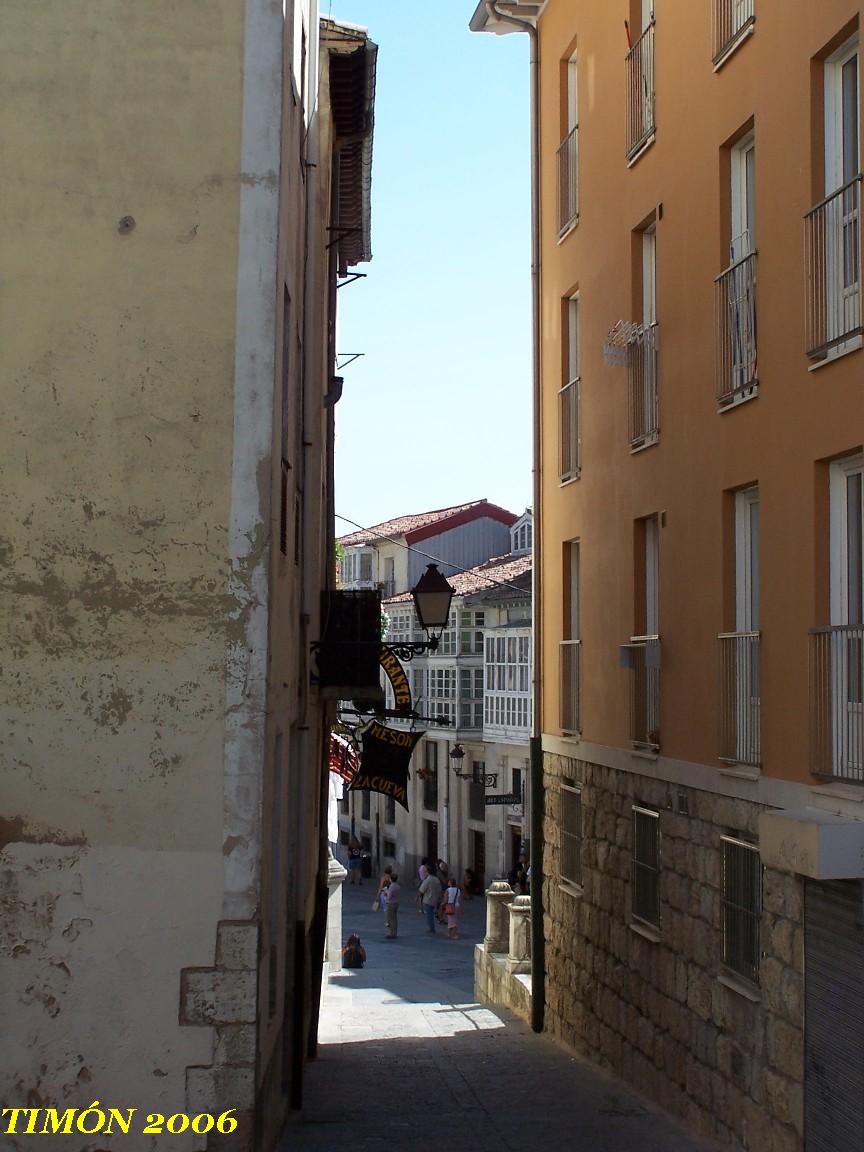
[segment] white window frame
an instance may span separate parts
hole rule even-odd
[[[562,881],[581,890],[583,883],[583,869],[582,858],[584,819],[582,800],[582,785],[574,782],[563,781],[561,785],[560,825],[561,846],[559,875]],[[571,875],[565,872],[565,850],[566,838],[572,839],[575,843],[574,849],[577,863],[575,874]],[[564,804],[567,796],[574,798],[571,802],[575,804],[575,811],[577,815],[578,828],[572,829],[565,826]]]
[[[829,195],[841,187],[861,170],[860,138],[861,118],[860,102],[861,98],[859,36],[857,32],[825,61],[824,70],[825,156],[825,194]],[[854,74],[856,83],[857,131],[855,138],[856,156],[847,174],[843,146],[845,129],[843,92],[844,68],[853,58],[855,62]]]
[[[730,153],[731,201],[730,265],[755,251],[756,204],[755,199],[755,169],[756,155],[755,132],[751,131],[733,146]]]
[[[581,389],[579,293],[566,299],[566,322],[563,336],[565,343],[565,378],[559,393],[559,430],[560,444],[559,479],[562,484],[579,477],[581,458]],[[569,426],[565,428],[564,410],[569,412]],[[569,460],[569,466],[565,466],[565,443]]]
[[[656,276],[656,221],[643,230],[642,234],[642,308],[643,316],[642,321],[645,328],[656,323],[657,319]]]
[[[853,476],[861,476],[862,489],[864,489],[864,453],[833,462],[830,467],[830,609],[832,626],[846,625],[859,622],[851,620],[852,590],[849,585],[849,573],[850,567],[848,523],[848,479]]]
[[[758,485],[735,493],[735,550],[736,572],[736,632],[758,631],[760,627],[760,502]]]
[[[646,808],[635,803],[632,808],[633,843],[631,857],[631,919],[656,931],[660,926],[660,837],[659,814],[657,810]],[[655,895],[656,907],[652,911],[653,915],[646,914],[647,910],[636,906],[637,873],[640,869],[655,874]],[[639,854],[639,841],[638,830],[640,822],[645,823],[647,827],[653,827],[654,833],[653,843],[654,851],[654,859],[642,858]]]
[[[655,514],[644,519],[645,571],[645,636],[659,635],[660,623],[660,543],[659,516]]]

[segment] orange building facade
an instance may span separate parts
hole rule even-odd
[[[527,21],[537,62],[538,484],[535,509],[537,669],[544,794],[545,1026],[708,1134],[752,1152],[863,1146],[864,916],[864,576],[862,514],[864,411],[861,281],[861,5],[840,0],[778,5],[759,0],[514,1],[479,6],[474,30],[514,32]]]

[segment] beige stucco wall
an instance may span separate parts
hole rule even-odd
[[[157,0],[143,7],[87,0],[75,6],[10,0],[4,7],[0,62],[7,94],[0,108],[0,135],[8,158],[0,177],[5,224],[0,252],[0,339],[5,367],[0,404],[4,594],[0,600],[3,635],[3,931],[0,946],[5,1101],[88,1106],[92,1099],[156,1110],[183,1110],[185,1067],[210,1062],[210,1030],[178,1026],[179,970],[212,963],[223,888],[223,749],[226,657],[245,626],[228,583],[234,408],[233,386],[244,32],[242,7],[225,0]]]

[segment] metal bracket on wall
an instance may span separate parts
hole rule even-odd
[[[337,281],[336,288],[338,289],[352,283],[357,280],[368,277],[366,273],[349,272],[342,281]]]
[[[340,371],[352,363],[359,358],[365,356],[365,353],[337,353],[336,371]],[[340,361],[339,357],[345,357]]]

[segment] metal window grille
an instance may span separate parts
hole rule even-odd
[[[761,637],[758,631],[743,632],[719,635],[720,653],[720,759],[734,763],[759,766],[761,761]]]
[[[659,414],[657,368],[657,323],[636,327],[627,346],[627,353],[629,404],[629,439],[632,448],[642,447],[655,442],[659,435]]]
[[[577,640],[565,640],[560,642],[560,725],[563,733],[579,733],[581,729],[580,702],[580,662],[581,642]]]
[[[744,396],[752,395],[757,386],[756,322],[756,253],[751,253],[734,263],[715,280],[715,318],[716,326],[715,387],[718,402],[722,407]]]
[[[634,918],[654,927],[659,927],[660,912],[659,907],[659,854],[660,848],[659,815],[656,811],[633,805],[633,852],[631,866],[632,891],[631,896],[631,911]]]
[[[561,858],[560,873],[562,878],[581,886],[582,882],[582,801],[581,788],[570,785],[562,784],[561,789],[560,825],[561,831]]]
[[[861,306],[861,237],[860,220],[862,175],[859,174],[808,212],[805,218],[805,253],[807,292],[806,323],[806,353],[811,358],[823,358],[834,348],[864,331]]]
[[[557,150],[558,180],[559,238],[576,222],[578,214],[578,125],[568,133]]]
[[[720,64],[741,39],[746,31],[754,21],[754,0],[715,0],[713,15],[713,63]]]
[[[654,24],[653,19],[626,56],[627,117],[627,159],[632,159],[645,145],[655,130],[654,51]]]
[[[563,482],[575,478],[579,475],[581,464],[579,415],[581,382],[578,376],[559,390],[559,479]]]
[[[814,774],[864,783],[864,627],[847,625],[813,629],[810,634],[811,765]]]
[[[760,936],[762,872],[758,848],[752,844],[730,837],[722,837],[723,963],[734,972],[754,984],[759,984],[760,952]]]
[[[658,635],[632,637],[628,646],[631,674],[630,709],[630,730],[632,743],[638,747],[656,750],[660,747],[661,700],[660,663],[660,639]]]

